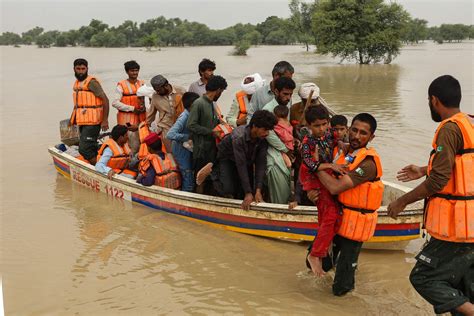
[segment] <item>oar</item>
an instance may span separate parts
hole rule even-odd
[[[310,92],[305,104],[305,106],[302,114],[302,118],[300,118],[302,125],[304,125],[306,124],[305,117],[305,113],[307,109],[311,102],[312,96],[314,92],[313,88]]]

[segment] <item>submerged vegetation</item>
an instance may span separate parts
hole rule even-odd
[[[353,60],[361,64],[379,62],[389,63],[398,54],[402,43],[417,43],[427,40],[432,40],[440,44],[447,42],[456,42],[474,38],[474,25],[444,24],[438,26],[428,27],[426,20],[413,18],[398,4],[381,0],[334,0],[307,2],[299,0],[291,0],[289,4],[291,15],[287,19],[271,16],[264,21],[255,25],[239,23],[224,29],[214,30],[204,24],[176,18],[168,19],[162,16],[139,23],[128,20],[117,26],[111,26],[95,18],[87,25],[74,30],[64,31],[47,31],[38,26],[20,34],[5,32],[0,35],[0,45],[36,45],[41,48],[74,46],[95,47],[145,47],[148,51],[155,47],[217,45],[234,45],[233,55],[245,55],[251,45],[279,45],[302,44],[308,51],[311,45],[316,45],[316,52],[323,54],[331,54],[342,59]]]

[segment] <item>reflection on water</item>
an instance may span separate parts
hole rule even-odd
[[[426,161],[435,124],[430,121],[425,89],[436,75],[450,73],[460,79],[463,89],[463,107],[469,109],[473,106],[472,43],[451,44],[451,51],[430,43],[405,49],[393,65],[360,66],[338,64],[330,58],[306,53],[299,46],[251,48],[247,57],[229,56],[230,47],[167,48],[151,54],[139,49],[52,48],[48,49],[2,47],[2,73],[8,74],[8,80],[3,80],[0,111],[1,187],[1,271],[3,282],[5,308],[8,315],[47,314],[115,315],[120,312],[127,314],[254,314],[391,315],[431,315],[431,309],[409,285],[408,275],[413,263],[413,253],[419,249],[421,241],[411,242],[405,251],[363,251],[357,276],[356,291],[341,299],[331,296],[331,274],[320,280],[315,279],[304,266],[305,245],[254,237],[222,230],[166,213],[154,212],[142,206],[116,200],[73,183],[56,173],[46,148],[58,140],[58,121],[68,116],[71,108],[72,60],[82,55],[89,60],[91,72],[99,76],[111,99],[116,82],[124,78],[123,61],[134,58],[142,65],[142,78],[148,79],[161,72],[175,84],[187,87],[196,77],[197,62],[205,56],[216,60],[219,73],[228,79],[229,86],[219,102],[225,111],[229,106],[243,76],[257,71],[268,79],[275,61],[287,60],[295,65],[295,82],[315,81],[321,88],[323,96],[335,110],[350,117],[359,112],[369,111],[378,119],[379,125],[373,145],[381,152],[386,179],[393,179],[397,169],[410,162],[421,164]],[[114,124],[116,111],[112,108],[110,119]]]

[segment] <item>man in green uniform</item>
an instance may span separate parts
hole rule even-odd
[[[427,199],[425,218],[425,226],[431,238],[416,257],[417,261],[410,275],[410,281],[419,294],[434,306],[435,313],[439,314],[450,312],[454,315],[474,315],[474,238],[473,193],[472,184],[474,172],[473,156],[474,152],[473,144],[474,140],[474,117],[460,112],[461,90],[459,82],[451,76],[447,75],[436,78],[428,89],[429,104],[432,118],[435,122],[441,122],[433,141],[433,149],[429,165],[424,167],[410,165],[403,168],[396,177],[401,181],[406,182],[426,176],[425,180],[414,189],[388,205],[388,214],[394,218],[405,209],[407,205],[421,199]]]

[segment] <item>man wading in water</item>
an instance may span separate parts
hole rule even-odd
[[[425,227],[431,237],[422,250],[416,257],[417,261],[410,275],[410,281],[420,295],[433,305],[436,314],[450,312],[454,315],[474,315],[474,243],[474,117],[460,112],[461,88],[458,80],[446,74],[434,80],[428,88],[429,105],[433,121],[440,123],[433,140],[433,147],[428,166],[420,167],[413,165],[406,166],[398,174],[398,179],[405,182],[426,176],[425,180],[414,189],[391,203],[388,207],[389,215],[394,218],[409,204],[422,199],[427,199],[425,211]]]

